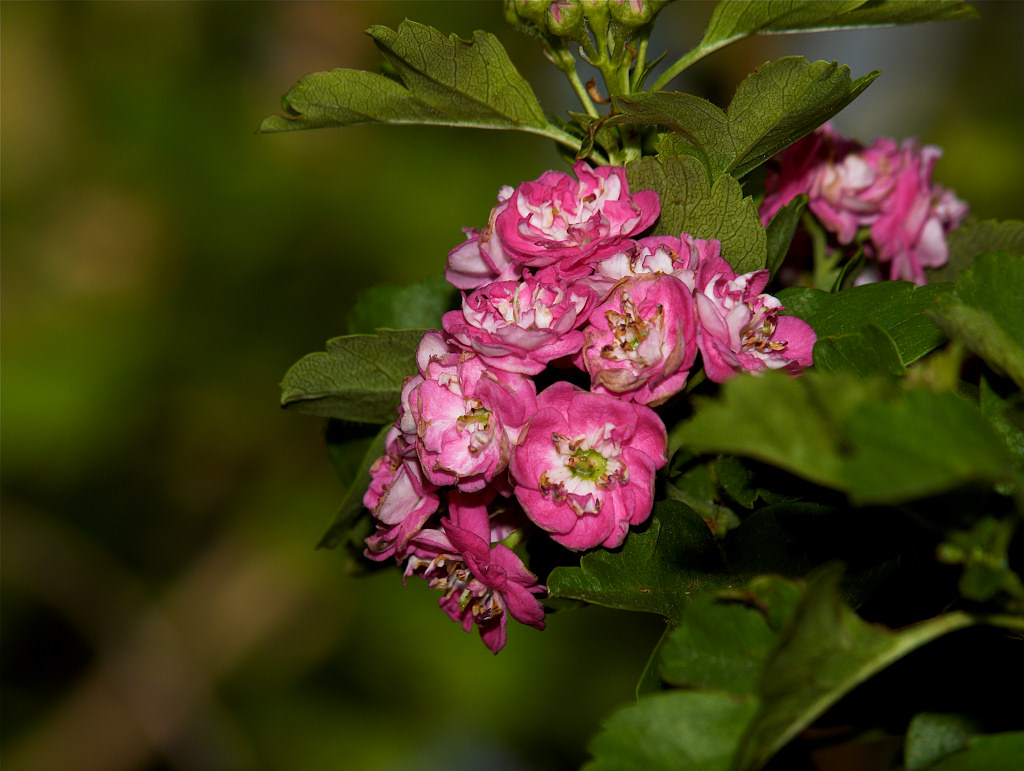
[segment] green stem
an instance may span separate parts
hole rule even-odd
[[[567,78],[573,90],[587,114],[596,119],[600,118],[600,114],[580,78],[576,66],[575,58],[569,50],[567,44],[551,53],[551,60]]]

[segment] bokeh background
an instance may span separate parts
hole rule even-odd
[[[313,549],[343,494],[324,453],[319,420],[280,411],[276,384],[291,363],[338,333],[359,290],[380,281],[400,284],[439,274],[464,225],[483,225],[498,189],[564,165],[544,139],[495,132],[373,126],[262,137],[254,130],[299,76],[339,66],[376,69],[377,53],[364,28],[411,18],[466,37],[480,27],[498,34],[551,113],[574,108],[569,93],[532,41],[504,26],[500,2],[201,3],[3,3],[0,9],[2,284],[2,584],[0,761],[5,769],[175,769],[564,769],[578,766],[601,717],[626,700],[663,625],[657,618],[593,608],[553,614],[544,633],[516,627],[499,657],[447,620],[423,581],[403,586],[396,570],[356,579],[342,573],[340,555]],[[980,218],[1021,216],[1023,196],[1021,53],[1024,4],[981,2],[982,21],[858,32],[761,38],[716,53],[675,84],[725,104],[740,78],[766,59],[793,53],[848,62],[856,77],[878,67],[884,74],[836,123],[861,138],[916,135],[946,149],[935,176],[971,202]],[[655,43],[679,55],[698,40],[711,7],[682,1],[666,10]]]

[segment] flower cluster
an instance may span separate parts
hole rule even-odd
[[[931,181],[932,169],[942,150],[933,146],[921,146],[912,138],[899,145],[890,138],[880,138],[867,148],[840,134],[829,123],[795,143],[773,159],[766,178],[767,193],[759,212],[765,225],[778,210],[800,193],[809,195],[808,208],[842,246],[853,242],[861,228],[870,228],[864,254],[889,266],[889,278],[926,283],[924,268],[942,267],[949,257],[945,234],[958,226],[968,213],[968,206],[954,194]]]
[[[660,216],[660,203],[655,191],[630,192],[623,168],[582,164],[574,165],[575,176],[551,171],[516,188],[504,187],[483,231],[467,230],[467,240],[449,253],[446,279],[464,292],[461,308],[444,314],[440,330],[426,332],[416,352],[417,372],[403,386],[399,418],[387,436],[386,453],[374,463],[364,503],[374,513],[376,532],[366,540],[366,557],[395,560],[442,592],[441,607],[468,631],[476,624],[486,645],[496,653],[505,643],[507,616],[542,630],[544,589],[513,549],[533,527],[570,551],[621,545],[630,527],[646,521],[653,506],[655,472],[667,463],[667,429],[654,409],[684,389],[700,352],[708,378],[719,383],[741,372],[783,368],[795,373],[810,364],[815,334],[805,322],[780,314],[780,302],[764,292],[767,270],[738,275],[721,256],[717,240],[642,235]],[[536,377],[543,372],[552,383],[538,393]],[[589,380],[589,390],[571,383]]]

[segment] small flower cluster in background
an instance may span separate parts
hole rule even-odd
[[[960,225],[968,213],[968,205],[931,180],[933,166],[942,151],[931,145],[922,146],[913,138],[898,145],[890,138],[878,138],[868,148],[841,134],[828,123],[781,152],[769,165],[765,183],[767,193],[759,211],[765,225],[781,208],[799,194],[809,195],[808,209],[842,247],[861,239],[865,256],[881,265],[889,264],[889,279],[926,284],[925,268],[940,268],[948,260],[947,234]],[[859,283],[883,278],[878,266],[870,264]]]
[[[441,607],[468,631],[476,624],[486,645],[495,653],[505,645],[507,617],[542,630],[544,589],[515,550],[530,530],[540,529],[561,546],[574,551],[621,545],[630,527],[644,523],[653,508],[655,474],[667,461],[667,429],[654,409],[685,389],[700,353],[706,378],[720,383],[739,373],[781,369],[796,373],[811,364],[815,333],[805,321],[780,314],[781,302],[764,292],[769,277],[766,269],[738,276],[720,254],[720,242],[690,237],[642,236],[660,216],[659,196],[654,191],[629,192],[624,168],[576,163],[573,175],[550,171],[516,188],[504,187],[483,231],[467,229],[467,240],[449,253],[446,280],[464,292],[461,309],[443,314],[441,329],[425,333],[416,352],[417,373],[404,383],[398,419],[387,436],[385,454],[374,463],[364,503],[373,513],[377,530],[366,541],[365,556],[376,561],[395,560],[442,592]],[[538,379],[549,384],[538,393]]]

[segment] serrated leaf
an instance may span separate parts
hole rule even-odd
[[[1024,259],[1004,253],[997,253],[980,256],[971,268],[962,272],[952,292],[935,300],[931,317],[951,337],[963,343],[993,367],[1009,376],[1019,387],[1024,388],[1024,316],[1020,313],[1024,305]]]
[[[547,584],[550,596],[576,599],[608,607],[657,613],[673,620],[680,618],[689,597],[696,592],[721,588],[729,583],[715,540],[702,519],[688,507],[678,501],[666,500],[656,504],[648,525],[632,530],[621,547],[616,551],[596,550],[583,556],[579,567],[556,567],[550,575]]]
[[[691,94],[676,92],[639,93],[612,99],[616,113],[608,120],[609,124],[658,124],[681,134],[685,141],[688,154],[699,157],[713,180],[725,172],[740,178],[789,145],[827,121],[861,93],[879,73],[875,72],[851,82],[849,67],[822,61],[812,63],[801,57],[792,56],[762,65],[741,83],[727,111]]]
[[[904,759],[906,771],[923,771],[928,768],[935,762],[950,754],[967,748],[967,742],[974,728],[971,722],[961,715],[922,713],[913,718],[908,727],[904,749]]]
[[[903,375],[906,371],[895,343],[885,331],[875,324],[866,324],[854,333],[841,335],[819,337],[814,346],[813,357],[815,367],[824,372],[847,372],[865,376],[878,374]]]
[[[306,355],[289,369],[282,382],[281,405],[302,413],[358,422],[375,423],[392,423],[396,417],[404,378],[416,372],[415,352],[425,330],[381,330],[375,335],[354,335],[335,338],[328,341],[326,351]]]
[[[802,57],[793,56],[766,63],[756,70],[741,83],[728,109],[729,131],[735,152],[726,171],[737,177],[743,176],[827,121],[863,92],[880,73],[875,71],[852,82],[848,66],[818,60],[812,63]]]
[[[395,123],[461,126],[495,129],[515,129],[547,134],[551,128],[529,84],[515,69],[497,38],[487,32],[475,31],[471,42],[443,34],[427,26],[406,20],[395,30],[376,25],[368,30],[401,83],[387,76],[355,70],[341,69],[307,75],[282,99],[286,115],[270,116],[263,121],[259,131],[266,133],[313,128],[345,126],[366,123]]]
[[[777,2],[765,2],[761,0],[732,0],[717,4],[701,44],[702,47],[718,47],[750,35],[836,29],[893,24],[904,24],[928,21],[976,18],[978,14],[970,6],[960,0],[944,0],[920,2],[886,1],[867,3],[862,0],[839,2],[832,0]]]
[[[654,233],[677,236],[684,232],[698,238],[716,238],[722,243],[722,255],[739,274],[763,268],[766,260],[766,236],[752,198],[744,197],[739,183],[729,175],[722,175],[711,185],[701,163],[693,157],[679,156],[660,159],[646,157],[625,166],[630,189],[652,189],[658,192],[661,203],[661,215],[655,226]]]
[[[976,258],[983,254],[1001,251],[1017,256],[1024,256],[1024,222],[1017,220],[996,221],[990,220],[960,227],[947,234],[946,238],[949,254],[947,263],[940,268],[925,268],[928,283],[945,282],[955,282],[961,271],[972,266]]]
[[[832,294],[809,288],[786,288],[775,294],[785,307],[785,314],[798,316],[809,323],[820,338],[857,333],[865,323],[870,322],[884,330],[895,342],[903,364],[908,365],[929,353],[945,341],[945,335],[924,313],[940,295],[952,290],[949,284],[937,284],[918,287],[907,282],[885,281],[851,288]]]
[[[352,532],[361,519],[369,520],[372,513],[363,505],[362,499],[370,483],[369,469],[375,460],[385,454],[385,438],[391,427],[390,423],[380,428],[366,448],[359,466],[338,510],[318,544],[316,548],[334,548],[342,544],[350,545],[350,551],[362,553],[362,542],[358,535],[353,541]]]
[[[366,334],[382,328],[395,329],[440,329],[442,314],[451,309],[453,301],[458,297],[458,291],[442,277],[432,277],[413,284],[402,286],[381,284],[362,291],[348,314],[347,325],[349,334]]]
[[[645,696],[636,704],[620,709],[603,722],[602,729],[587,746],[594,759],[583,766],[584,771],[711,771],[719,771],[726,768],[744,728],[758,708],[754,699],[738,700],[728,693],[701,693],[692,691],[674,690]]]
[[[943,635],[974,624],[972,617],[960,612],[949,613],[895,632],[864,621],[842,603],[836,591],[839,575],[837,570],[825,570],[811,580],[790,621],[780,633],[778,642],[765,664],[759,687],[760,709],[748,726],[732,765],[736,771],[759,768],[780,749],[853,688],[917,648]]]
[[[1012,462],[1001,437],[975,406],[953,393],[895,389],[887,379],[858,379],[853,376],[810,372],[797,379],[771,372],[759,377],[738,377],[724,384],[718,399],[697,401],[693,418],[671,429],[670,441],[698,452],[721,452],[749,457],[774,465],[811,481],[846,492],[855,503],[894,503],[942,492],[970,482],[996,484],[1013,478]]]

